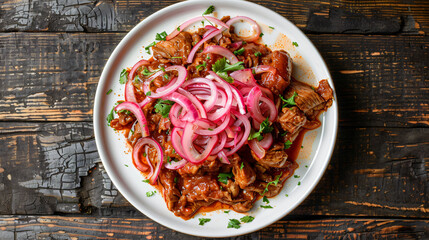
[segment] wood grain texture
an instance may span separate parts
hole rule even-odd
[[[130,217],[135,215],[136,211],[118,192],[109,179],[99,159],[94,140],[91,123],[4,123],[0,122],[0,146],[4,153],[0,160],[0,177],[2,184],[0,188],[0,214],[42,214],[65,213],[97,213],[108,217],[117,214]],[[340,129],[334,155],[327,171],[315,190],[291,215],[296,216],[322,215],[339,216],[408,217],[427,217],[429,210],[427,191],[428,187],[429,167],[427,160],[429,128],[360,128],[344,127]]]
[[[307,32],[328,33],[399,34],[427,34],[429,29],[429,20],[428,16],[429,8],[428,2],[423,0],[408,2],[398,0],[394,1],[358,1],[342,0],[320,1],[304,1],[294,0],[290,1],[264,0],[254,0],[252,1],[273,10],[290,20],[303,30]],[[120,0],[116,1],[106,0],[99,1],[91,0],[82,1],[78,0],[60,1],[52,0],[44,1],[4,0],[0,7],[0,15],[4,16],[0,24],[0,31],[83,31],[88,32],[127,31],[152,13],[179,1],[170,0],[166,1],[142,1]]]
[[[124,35],[123,33],[84,34],[52,33],[2,33],[0,37],[0,77],[5,80],[0,82],[0,121],[92,121],[92,113],[93,101],[98,80],[105,63],[113,50]],[[340,125],[346,126],[375,127],[429,127],[429,73],[427,63],[429,59],[429,36],[372,36],[350,35],[315,35],[309,34],[310,38],[322,54],[328,65],[337,89],[340,117]]]
[[[0,238],[5,239],[125,239],[205,239],[190,236],[170,230],[156,223],[145,217],[125,218],[64,217],[59,216],[0,216]],[[238,237],[224,239],[326,239],[424,239],[429,237],[429,220],[369,219],[343,219],[293,220],[284,219],[277,222],[268,227],[256,232]],[[236,229],[227,229],[225,224],[225,231],[232,232]],[[195,225],[196,228],[204,226]]]

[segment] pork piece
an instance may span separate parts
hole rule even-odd
[[[240,192],[236,199],[239,199],[237,200],[233,200],[232,203],[228,203],[233,206],[234,211],[241,212],[246,212],[250,211],[253,206],[255,198],[255,194],[253,192],[247,191],[240,191]]]
[[[307,120],[307,119],[303,112],[296,107],[291,107],[293,108],[284,107],[278,117],[278,121],[280,124],[283,130],[288,132],[289,133],[293,134],[306,124]]]
[[[278,71],[275,73],[270,72],[262,74],[260,84],[265,87],[269,88],[273,93],[277,95],[282,93],[287,88],[290,83],[291,76],[292,72],[292,59],[288,53],[283,50],[278,50],[280,51],[275,51],[270,54],[262,59],[262,63],[265,65],[270,65]]]
[[[189,33],[185,32],[180,32],[177,36],[170,40],[166,41],[159,41],[156,45],[152,47],[153,53],[153,57],[161,62],[171,62],[174,64],[180,65],[187,62],[187,57],[192,49],[192,37]],[[171,58],[173,57],[182,57],[180,58]]]
[[[246,68],[250,68],[259,65],[259,58],[261,58],[266,55],[270,54],[270,50],[264,46],[263,45],[259,45],[252,43],[248,43],[243,46],[244,50],[243,54],[238,56],[239,61],[243,61]],[[257,56],[254,54],[259,52],[261,56]]]
[[[294,99],[297,106],[300,110],[304,112],[307,117],[313,117],[315,111],[323,109],[325,106],[325,100],[314,90],[308,85],[295,80],[292,80],[290,85],[284,94],[284,98],[289,98],[293,96],[295,91],[298,95]]]
[[[263,195],[267,197],[272,197],[277,195],[281,190],[283,186],[283,185],[282,181],[279,181],[277,185],[273,184],[267,185],[269,184],[267,183],[269,182],[264,182],[258,181],[253,184],[245,188],[246,191],[250,191],[258,193],[259,195]],[[268,191],[264,191],[267,187]]]
[[[251,153],[254,159],[261,164],[270,167],[283,168],[287,160],[288,156],[284,150],[284,148],[283,144],[277,144],[267,151],[266,152],[264,157],[262,158],[258,158],[252,149]]]
[[[322,79],[324,80],[319,81],[319,85],[316,91],[321,97],[327,101],[331,100],[333,97],[333,91],[328,82],[326,79]]]
[[[231,164],[233,167],[232,171],[234,175],[235,178],[235,182],[243,189],[254,182],[256,178],[256,176],[255,172],[247,161],[242,161],[238,155],[239,154],[234,154],[230,159]]]
[[[222,191],[218,183],[217,179],[208,175],[202,176],[197,175],[195,176],[189,176],[183,177],[183,181],[182,194],[186,196],[188,202],[203,201],[226,199],[232,200],[228,191]]]
[[[159,181],[161,185],[162,189],[162,193],[164,197],[166,203],[169,210],[172,211],[176,204],[178,202],[181,195],[179,191],[176,187],[176,184],[174,180],[176,177],[175,172],[171,170],[167,169],[162,169],[162,170],[159,175]]]

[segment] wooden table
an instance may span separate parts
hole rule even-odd
[[[177,1],[83,0],[49,0],[45,1],[1,0],[0,5],[0,192],[0,239],[92,239],[99,238],[196,239],[168,229],[150,220],[129,204],[110,181],[99,158],[95,144],[92,121],[93,101],[100,74],[112,51],[129,30],[144,18]],[[353,1],[349,0],[315,1],[292,0],[287,2],[270,0],[255,2],[274,10],[290,20],[306,33],[320,51],[329,66],[337,90],[340,118],[337,144],[327,172],[312,194],[293,212],[273,225],[238,239],[327,238],[408,238],[429,238],[429,36],[429,2],[424,0],[408,1]]]

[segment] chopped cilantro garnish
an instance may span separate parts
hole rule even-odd
[[[176,57],[170,57],[173,59],[182,59],[184,57],[178,56]]]
[[[201,21],[201,22],[204,27],[204,21]]]
[[[303,147],[305,146],[301,146],[301,149],[305,148]]]
[[[225,211],[223,212],[225,213],[229,213],[231,211],[229,210]]]
[[[125,167],[130,167],[126,164],[124,164]]]
[[[168,155],[166,159],[168,164],[172,164],[171,163],[170,155],[169,157]]]
[[[151,91],[147,91],[149,92],[145,92],[147,93],[144,95],[149,96],[151,95]]]
[[[269,205],[265,205],[264,207],[264,205],[260,205],[261,208],[273,208],[273,207]]]
[[[137,84],[140,80],[139,76],[137,74],[134,79],[134,83]]]
[[[133,136],[134,134],[134,132],[131,128],[130,131]]]
[[[145,151],[142,155],[145,157],[147,157],[147,153]]]
[[[115,105],[111,110],[109,114],[108,114],[106,119],[109,125],[110,125],[110,123],[114,118]]]
[[[177,31],[180,31],[180,27],[181,26],[177,27]]]
[[[112,89],[109,89],[106,94],[107,95],[109,95],[112,91]]]
[[[292,42],[292,44],[296,47],[298,47],[298,43],[296,42]]]
[[[176,176],[174,179],[174,183],[177,183],[177,179],[178,180]]]
[[[267,197],[265,195],[263,198],[263,202],[267,203],[268,205],[270,203]]]
[[[288,197],[288,194],[285,194],[286,197]]]
[[[294,178],[300,178],[300,176],[298,175],[294,175]]]
[[[213,129],[212,128],[208,128],[209,131],[213,131]]]
[[[259,52],[255,52],[254,55],[257,56],[257,57],[262,55],[262,53],[258,51]]]
[[[146,66],[142,71],[141,73],[145,76],[149,76],[153,74],[153,72],[150,72],[147,68]]]
[[[299,95],[295,92],[294,93],[291,97],[287,99],[283,98],[283,96],[281,95],[279,95],[283,102],[285,102],[285,104],[281,107],[283,108],[287,107],[294,106],[296,105],[295,98],[295,97]]]
[[[164,76],[163,77],[168,80],[169,79],[169,75],[168,74],[164,74]]]
[[[285,136],[288,132],[289,131],[285,131],[285,132],[281,134],[281,136]]]
[[[207,218],[201,218],[197,219],[199,220],[199,225],[204,225],[206,223],[211,221],[211,219]]]
[[[270,122],[268,121],[268,117],[260,124],[260,128],[258,132],[256,132],[252,129],[251,133],[249,135],[248,140],[251,140],[255,138],[259,141],[261,141],[263,138],[263,134],[272,132],[274,128],[271,125],[270,127]]]
[[[159,99],[158,100],[154,107],[155,108],[155,112],[159,113],[165,118],[167,118],[169,114],[171,108],[175,102],[169,100],[165,100]]]
[[[218,177],[218,181],[223,183],[226,184],[228,183],[228,178],[234,177],[233,176],[233,174],[231,173],[219,173]]]
[[[245,216],[241,218],[240,217],[240,221],[244,223],[248,223],[253,221],[254,219],[254,217],[252,216]]]
[[[276,29],[274,27],[270,26],[269,27],[269,28],[274,29]]]
[[[223,58],[218,60],[212,65],[212,69],[215,73],[226,81],[230,83],[233,83],[233,78],[229,76],[227,72],[230,71],[235,71],[239,70],[244,69],[243,62],[238,62],[232,65],[230,65],[227,61],[225,57]]]
[[[264,193],[268,192],[268,189],[269,185],[274,184],[276,186],[278,185],[280,177],[281,177],[282,173],[278,175],[277,175],[275,180],[267,183],[266,187],[261,195],[266,194]]]
[[[235,219],[229,219],[228,225],[227,228],[236,228],[236,229],[240,228],[240,224],[241,224],[239,220]]]
[[[289,140],[287,140],[284,144],[284,148],[287,149],[288,149],[292,146],[292,142]]]
[[[200,68],[205,68],[207,66],[207,62],[205,61],[204,60],[203,64],[198,65],[197,64],[196,69],[198,72]]]
[[[125,84],[127,82],[128,76],[128,71],[125,69],[123,69],[120,74],[120,78],[119,80],[120,84]]]
[[[265,33],[260,33],[259,37],[262,37],[264,34]]]
[[[215,9],[216,8],[212,5],[210,5],[207,9],[203,14],[203,15],[207,15],[213,13],[213,12]]]
[[[240,55],[244,53],[245,49],[243,47],[239,49],[234,51],[234,55]]]
[[[145,179],[143,180],[141,181],[147,183],[151,182],[147,179]]]
[[[168,34],[164,31],[160,33],[157,33],[155,39],[155,40],[160,41],[165,41]]]
[[[305,165],[306,168],[308,168],[308,165]]]
[[[150,49],[152,46],[156,45],[156,43],[154,40],[152,43],[145,47],[146,52],[149,54],[151,54]]]
[[[301,185],[301,184],[300,180],[297,185]]]
[[[240,169],[241,171],[244,167],[244,162],[241,162]]]
[[[147,193],[146,191],[146,196],[149,197],[153,196],[156,192],[157,191],[148,191]]]
[[[313,91],[314,90],[315,92],[315,89],[312,85],[311,87]]]

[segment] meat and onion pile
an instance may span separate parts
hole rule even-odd
[[[285,50],[272,51],[261,42],[261,29],[255,21],[246,17],[224,17],[220,20],[209,16],[201,16],[188,20],[168,35],[164,32],[156,35],[157,41],[146,47],[147,52],[153,51],[153,57],[148,60],[140,60],[130,69],[125,69],[121,74],[121,80],[125,87],[125,101],[118,101],[108,118],[109,125],[116,130],[122,130],[133,149],[132,155],[134,164],[162,194],[169,210],[179,217],[189,220],[199,209],[216,205],[240,212],[248,212],[260,196],[273,197],[279,193],[284,183],[293,173],[297,166],[291,150],[299,151],[301,143],[296,139],[309,129],[314,129],[320,126],[318,115],[332,105],[333,92],[327,80],[321,80],[316,88],[296,80],[292,76],[292,58]],[[234,32],[234,24],[238,21],[248,23],[253,34],[242,36]],[[193,32],[184,31],[186,27],[201,21],[207,25]]]

